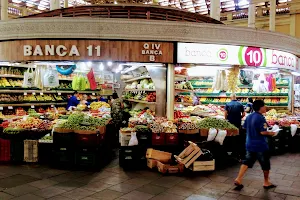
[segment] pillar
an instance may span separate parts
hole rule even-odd
[[[60,0],[50,0],[50,10],[60,9]]]
[[[255,28],[255,24],[256,12],[256,5],[252,2],[249,3],[248,14],[248,27]]]
[[[22,10],[22,16],[28,16],[28,11],[26,7],[23,7]]]
[[[291,14],[290,17],[290,35],[295,37],[296,35],[296,14]]]
[[[230,12],[228,13],[227,14],[227,21],[232,21],[233,19],[233,14],[234,13]]]
[[[169,120],[173,120],[174,118],[174,106],[175,96],[174,92],[175,92],[174,82],[175,72],[175,68],[173,64],[169,64],[167,70],[167,117]]]
[[[8,20],[8,0],[1,0],[0,3],[1,10],[1,14],[0,19],[3,20]]]
[[[270,10],[269,14],[270,12],[269,19],[269,30],[271,31],[275,31],[275,27],[276,11],[276,0],[270,0]]]
[[[220,20],[220,0],[212,0],[210,6],[210,17],[217,20]]]
[[[69,6],[69,1],[68,0],[64,0],[64,8],[68,8]]]

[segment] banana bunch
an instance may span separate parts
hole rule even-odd
[[[93,110],[97,110],[102,107],[110,108],[110,105],[108,103],[104,102],[93,102],[90,104],[90,108]]]
[[[238,88],[238,84],[239,70],[239,66],[233,66],[233,68],[231,68],[228,70],[229,72],[227,76],[228,90],[228,92],[230,92],[234,93]]]

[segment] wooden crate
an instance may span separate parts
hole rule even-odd
[[[153,159],[147,159],[147,166],[151,169],[155,168],[156,166],[157,168],[157,161]]]
[[[38,140],[24,140],[24,161],[27,162],[38,162]]]
[[[193,171],[214,171],[215,169],[215,160],[211,160],[213,161],[195,161],[189,168]]]
[[[129,132],[124,132],[120,131],[119,134],[119,142],[121,145],[122,146],[128,146],[128,144],[131,138],[131,132],[127,133]]]
[[[178,173],[182,173],[184,170],[184,165],[182,164],[175,165],[165,164],[158,161],[157,162],[157,167],[159,172],[164,174],[167,173],[171,174]]]
[[[169,163],[171,161],[172,155],[172,154],[168,152],[160,151],[150,148],[148,148],[146,154],[146,158],[149,159],[149,158],[152,159],[159,161],[163,163]]]
[[[202,153],[201,149],[194,143],[189,141],[189,143],[190,145],[186,148],[177,156],[176,155],[174,156],[176,159],[178,163],[185,165],[186,168],[190,168],[188,167],[191,166]]]

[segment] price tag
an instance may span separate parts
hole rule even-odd
[[[59,97],[61,94],[62,93],[58,93]]]
[[[92,95],[95,95],[95,93],[92,93]]]
[[[39,117],[43,119],[44,117],[45,116],[41,116]]]
[[[36,95],[36,93],[34,92],[31,94]]]
[[[31,108],[35,108],[35,106],[33,105],[31,105]]]
[[[0,107],[0,110],[3,110],[3,107]]]
[[[55,105],[51,105],[52,109],[54,106]]]
[[[27,96],[27,92],[24,92],[24,96]]]
[[[41,95],[43,95],[42,91],[40,94]]]
[[[13,107],[12,106],[8,106],[8,109],[13,109]]]

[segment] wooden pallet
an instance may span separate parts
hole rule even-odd
[[[179,156],[174,155],[174,156],[178,163],[185,165],[186,168],[189,168],[196,160],[202,153],[201,149],[194,143],[189,141],[189,144],[191,144],[178,155]]]

